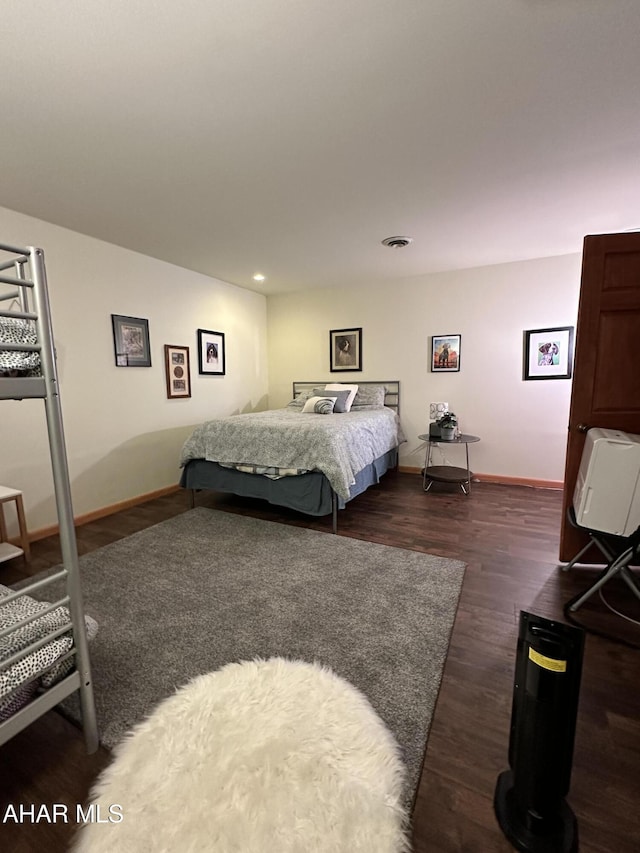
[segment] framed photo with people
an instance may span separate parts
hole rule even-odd
[[[149,333],[149,323],[147,319],[111,314],[114,345],[115,365],[119,367],[151,367],[151,357]]]
[[[330,372],[349,371],[362,371],[362,328],[330,330]]]
[[[191,397],[191,393],[189,355],[189,347],[173,345],[164,345],[165,357],[165,369],[167,393],[167,399]]]

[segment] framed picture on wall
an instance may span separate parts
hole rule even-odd
[[[574,326],[569,326],[530,330],[524,330],[523,380],[562,379],[570,379],[572,374],[573,346]]]
[[[117,367],[151,367],[149,328],[148,320],[140,318],[111,314],[114,344],[115,362]]]
[[[225,375],[225,337],[224,333],[210,330],[197,329],[198,341],[198,351],[199,373],[205,375]]]
[[[362,371],[362,328],[330,330],[330,372],[349,371]]]
[[[454,335],[444,335],[432,336],[431,355],[431,372],[456,372],[460,370],[461,335],[456,334]]]
[[[168,399],[191,397],[189,351],[188,347],[169,345],[165,345],[164,349],[165,353],[165,364],[167,395]]]

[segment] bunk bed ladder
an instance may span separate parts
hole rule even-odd
[[[32,247],[22,249],[0,244],[0,250],[18,255],[18,257],[0,264],[0,283],[16,285],[17,290],[2,295],[1,300],[17,300],[21,311],[0,311],[0,316],[34,320],[37,332],[37,345],[1,343],[0,349],[40,352],[42,377],[0,378],[0,399],[20,399],[38,397],[44,398],[62,557],[62,570],[54,575],[24,586],[17,593],[2,600],[6,602],[64,578],[66,582],[66,605],[70,613],[73,639],[71,654],[75,655],[75,671],[28,704],[1,725],[0,743],[4,742],[74,691],[79,690],[83,727],[87,751],[92,754],[98,748],[98,734],[87,635],[85,624],[67,455],[66,450],[44,256],[43,249]],[[15,275],[8,276],[1,273],[12,267]],[[30,295],[34,298],[32,310]]]

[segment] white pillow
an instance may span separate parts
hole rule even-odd
[[[325,391],[331,391],[348,390],[350,393],[345,404],[345,412],[349,412],[355,398],[358,388],[358,384],[350,384],[330,383],[325,385]]]
[[[326,414],[332,414],[333,412],[336,401],[336,397],[331,397],[311,396],[306,402],[302,410],[302,413]]]

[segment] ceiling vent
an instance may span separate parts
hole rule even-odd
[[[402,248],[408,245],[413,242],[412,238],[404,236],[396,236],[387,238],[381,241],[383,245],[394,248]]]

